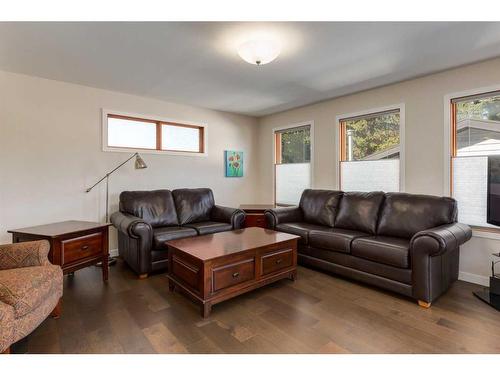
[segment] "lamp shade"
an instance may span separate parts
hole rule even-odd
[[[143,169],[147,168],[147,164],[144,161],[140,156],[138,153],[136,156],[135,165],[135,169]]]

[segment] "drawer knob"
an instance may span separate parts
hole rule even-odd
[[[239,277],[239,273],[237,272],[236,272],[232,274],[232,277],[235,278]]]
[[[282,259],[277,259],[275,263],[278,264],[280,264],[282,261]]]
[[[86,250],[90,247],[87,245],[83,245],[81,248],[81,250]]]

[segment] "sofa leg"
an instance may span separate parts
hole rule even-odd
[[[418,305],[425,308],[430,308],[431,306],[431,302],[427,302],[420,300],[418,300]]]
[[[61,300],[60,298],[57,304],[51,313],[50,316],[55,319],[59,319],[61,315],[62,309],[62,305]]]
[[[0,354],[9,354],[11,353],[10,346],[8,347],[2,352]]]
[[[142,280],[148,278],[148,273],[143,273],[145,274],[140,274],[139,273],[138,278]]]

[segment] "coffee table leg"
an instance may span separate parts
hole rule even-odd
[[[203,318],[207,318],[210,315],[212,306],[210,303],[203,303],[201,306],[201,314]]]
[[[175,283],[171,280],[169,279],[168,283],[169,287],[169,291],[172,292],[176,291],[175,290]]]

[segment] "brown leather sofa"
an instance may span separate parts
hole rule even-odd
[[[366,193],[308,189],[303,192],[299,206],[266,210],[265,215],[268,227],[274,230],[300,235],[298,257],[301,264],[332,272],[412,297],[422,306],[427,307],[457,280],[459,264],[459,246],[471,238],[471,227],[457,222],[457,202],[452,198],[401,193],[370,192]]]
[[[147,277],[147,273],[168,269],[168,254],[165,242],[171,240],[238,229],[242,227],[245,219],[245,213],[241,210],[215,205],[212,190],[205,188],[198,189],[187,189],[144,191],[125,191],[120,194],[119,212],[111,214],[111,221],[118,231],[118,247],[120,255],[141,278]]]

